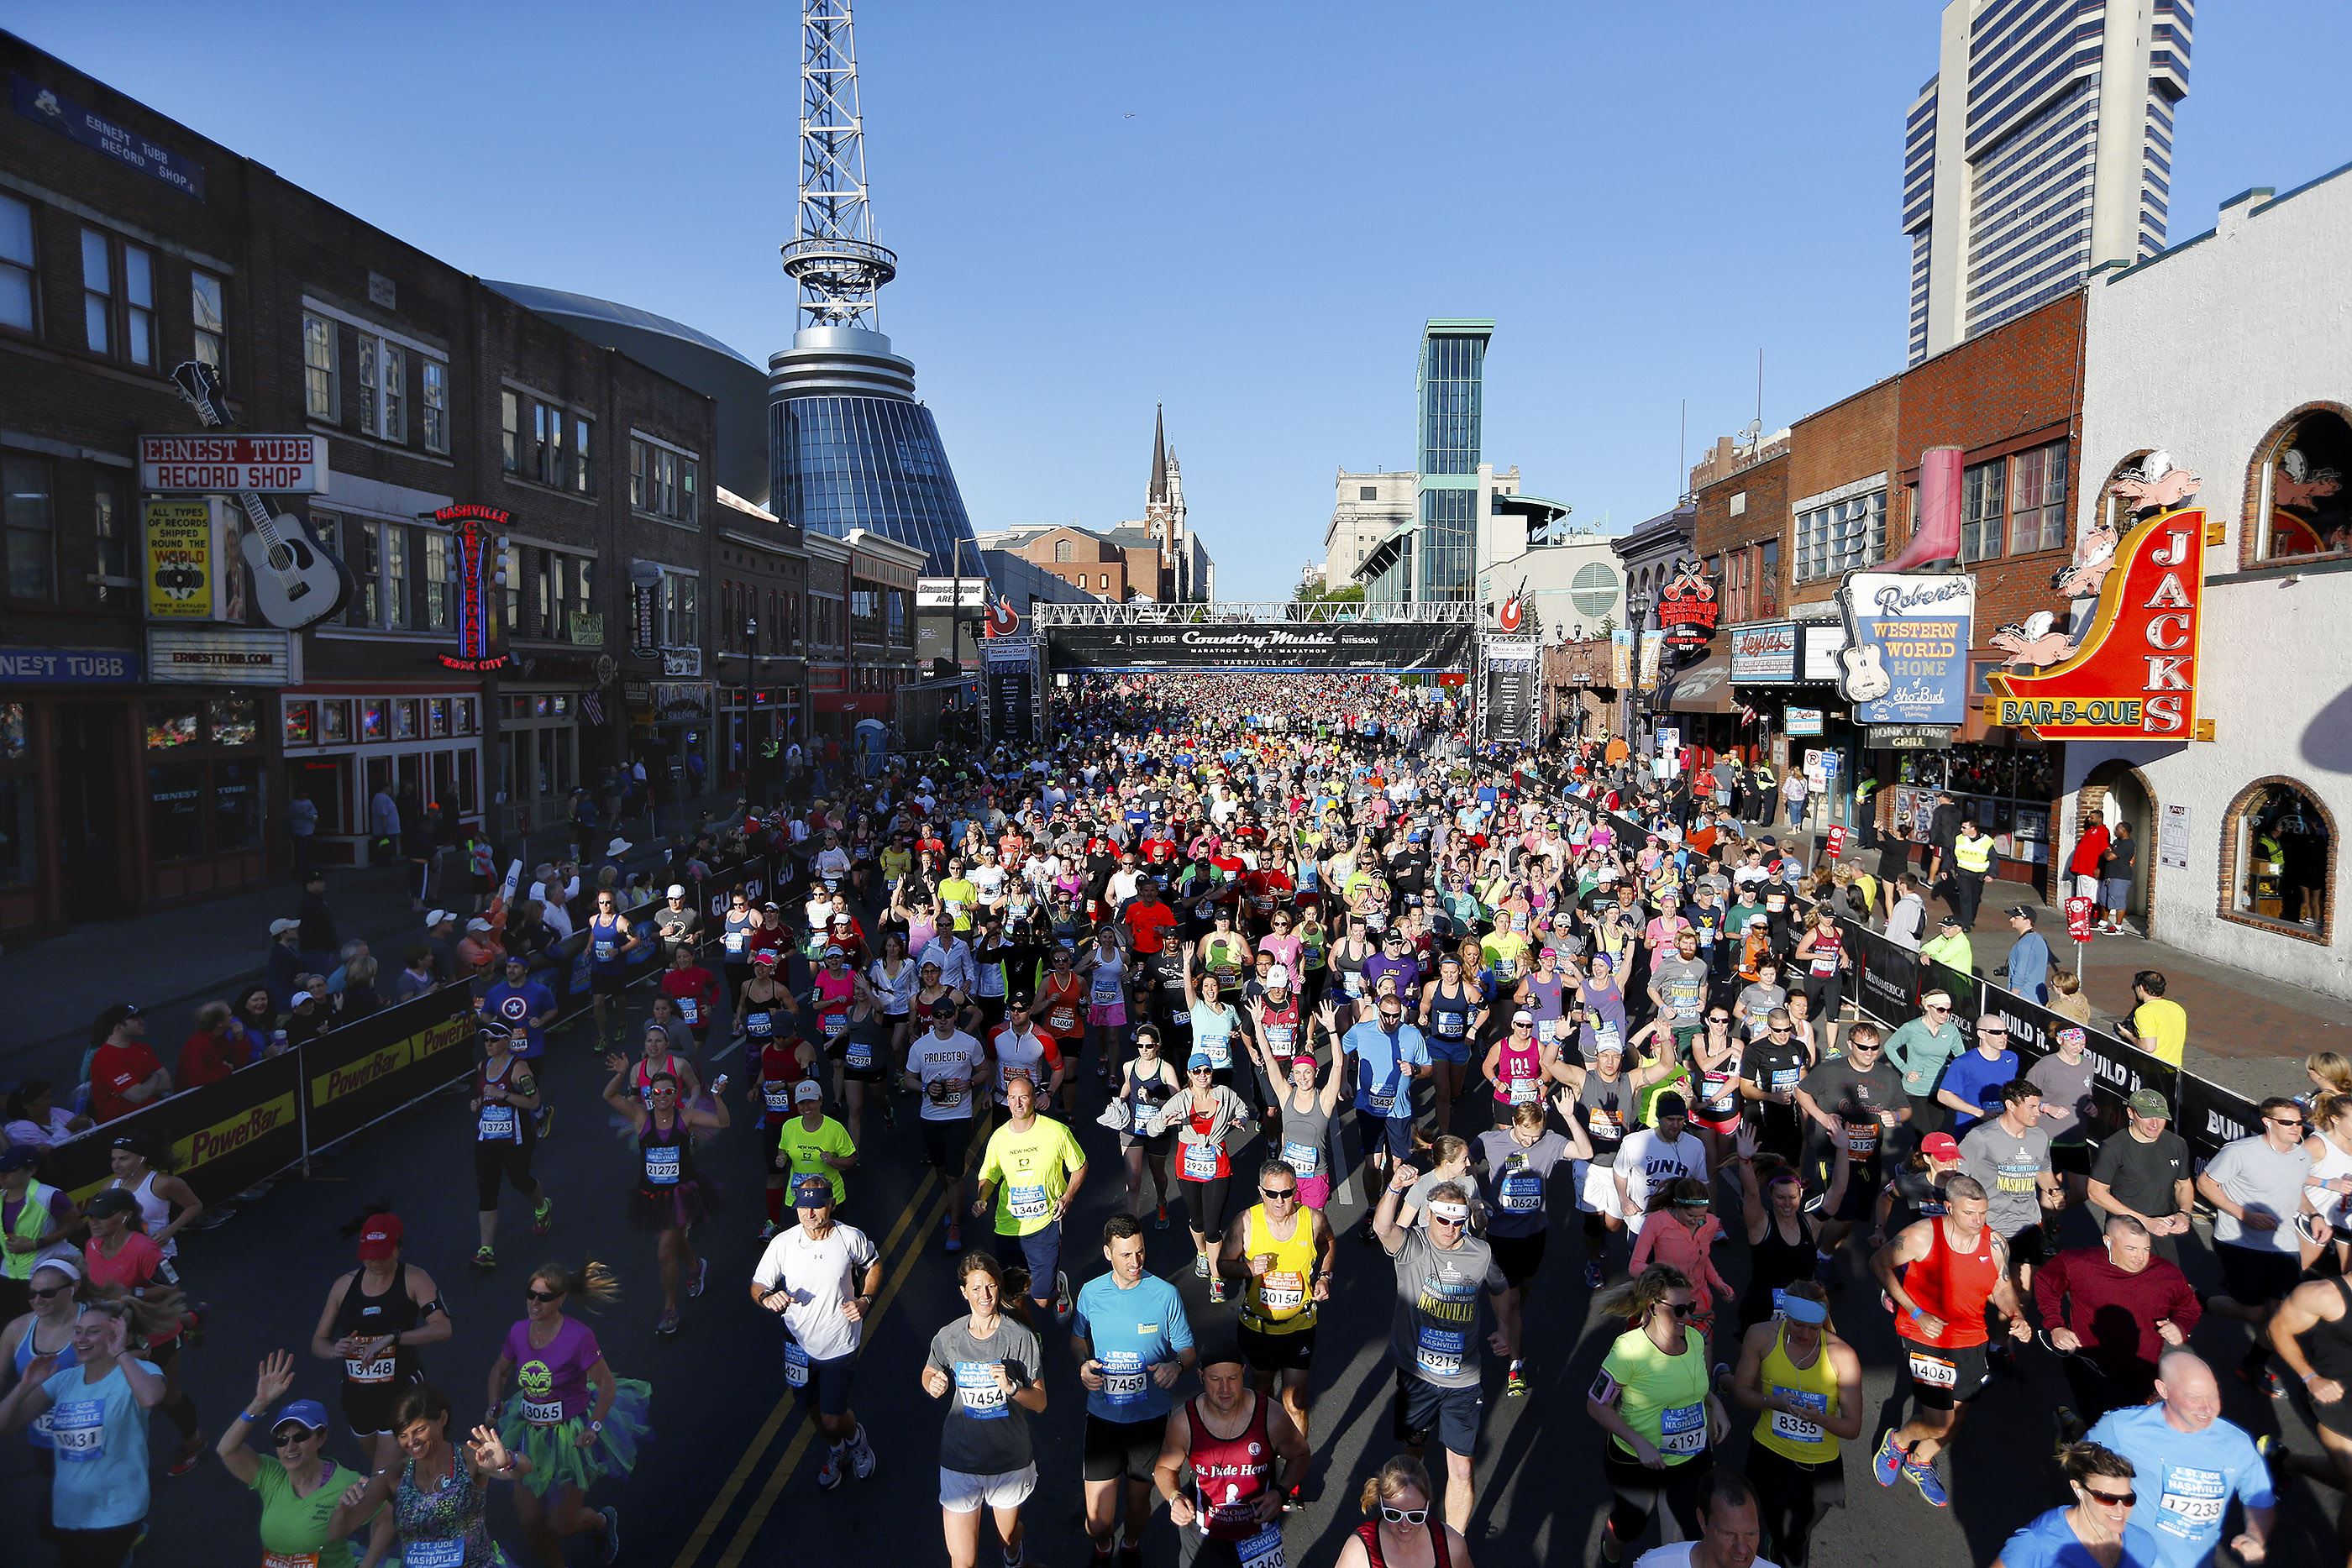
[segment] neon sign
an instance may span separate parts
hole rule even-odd
[[[508,653],[491,651],[488,570],[492,530],[504,530],[511,521],[509,512],[479,504],[455,504],[434,511],[433,520],[450,528],[457,549],[457,571],[458,651],[436,656],[443,666],[459,672],[484,673],[504,668],[510,661]]]

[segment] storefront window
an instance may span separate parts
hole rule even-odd
[[[314,744],[318,737],[318,705],[312,701],[288,700],[284,707],[284,744],[288,746],[306,746]]]
[[[19,703],[0,704],[0,761],[16,761],[27,757],[29,750],[27,714],[25,706]]]
[[[151,765],[147,769],[149,852],[152,861],[165,862],[193,858],[205,852],[204,822],[204,765],[198,761]]]
[[[34,814],[37,780],[29,775],[0,775],[0,887],[26,885],[36,881],[37,844]]]
[[[199,738],[198,705],[194,699],[149,702],[146,707],[146,750],[167,750],[195,744]]]
[[[468,698],[456,699],[456,733],[459,735],[472,735],[478,732],[478,708],[476,699]]]
[[[426,699],[427,735],[431,737],[446,737],[450,733],[450,699],[436,697]]]
[[[239,747],[253,744],[259,737],[259,702],[253,696],[224,696],[210,699],[208,708],[210,742],[215,746]]]
[[[263,809],[259,763],[225,760],[213,764],[215,852],[247,850],[260,845]]]
[[[418,733],[418,719],[417,704],[415,699],[398,699],[392,704],[393,722],[393,737],[396,739],[414,738]]]
[[[2056,789],[2055,769],[2048,751],[1961,744],[1944,750],[1903,754],[1893,805],[1898,831],[1916,842],[1927,842],[1936,791],[1949,789],[1962,810],[1975,816],[1982,831],[1995,839],[1995,852],[2005,860],[2046,865],[2050,853],[2050,806]]]
[[[389,705],[385,699],[367,698],[360,702],[360,738],[363,743],[390,738]]]
[[[2266,779],[2248,788],[2232,804],[2225,823],[2224,854],[2230,869],[2222,902],[2223,914],[2293,927],[2328,941],[2330,908],[2328,872],[2333,836],[2331,820],[2305,789],[2284,779]]]
[[[327,744],[349,743],[351,737],[351,709],[348,701],[331,700],[320,704],[320,739]]]
[[[2257,455],[2249,516],[2257,520],[2255,560],[2345,553],[2352,549],[2352,492],[2347,491],[2346,477],[2352,473],[2352,423],[2336,409],[2320,408],[2305,411],[2284,423]]]

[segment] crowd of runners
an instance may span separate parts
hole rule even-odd
[[[1096,1568],[1138,1568],[1153,1531],[1173,1531],[1179,1563],[1282,1568],[1286,1514],[1333,1488],[1362,1501],[1346,1568],[1469,1568],[1486,1415],[1598,1335],[1605,1353],[1582,1400],[1602,1458],[1545,1481],[1606,1499],[1601,1556],[1666,1568],[1802,1567],[1862,1474],[1941,1510],[1955,1442],[2020,1441],[2048,1454],[2049,1496],[1974,1495],[2008,1568],[2263,1561],[2282,1483],[2352,1473],[2351,1069],[2315,1058],[2312,1096],[2263,1102],[2262,1131],[2197,1168],[2160,1094],[2134,1093],[2119,1126],[2100,1120],[2079,1030],[2029,1069],[1989,1016],[1964,1037],[1941,990],[1890,1031],[1849,1008],[1856,956],[1837,915],[1882,908],[1874,877],[1814,861],[1812,841],[1638,779],[1587,745],[1523,752],[1472,744],[1455,692],[1378,679],[1197,675],[1081,682],[1056,698],[1050,747],[912,758],[824,800],[748,813],[728,844],[779,869],[706,909],[682,883],[649,915],[592,916],[593,1027],[626,1198],[541,1185],[533,1155],[555,1129],[544,1093],[557,999],[520,954],[480,988],[480,1054],[463,1118],[477,1181],[478,1250],[433,1266],[499,1270],[505,1194],[544,1238],[562,1207],[600,1260],[536,1268],[493,1364],[450,1364],[451,1310],[389,1203],[356,1217],[352,1265],[326,1281],[311,1343],[270,1355],[215,1441],[175,1372],[205,1312],[176,1255],[197,1197],[126,1137],[111,1185],[79,1206],[44,1180],[39,1145],[0,1150],[0,1429],[23,1429],[51,1484],[37,1530],[68,1565],[122,1563],[148,1517],[150,1411],[172,1422],[174,1476],[212,1452],[258,1497],[265,1563],[473,1568],[499,1560],[485,1505],[510,1488],[528,1561],[624,1560],[619,1504],[662,1392],[608,1364],[586,1316],[630,1285],[662,1334],[772,1314],[782,1375],[817,1427],[820,1491],[934,1465],[949,1561],[1024,1563],[1024,1512],[1043,1484],[1082,1500]],[[881,1245],[842,1214],[859,1171],[915,1164],[965,1311],[931,1333],[918,1386],[878,1385],[858,1364],[884,1290]],[[1316,1373],[1357,1347],[1317,1343],[1340,1290],[1391,1293],[1389,1458],[1367,1475],[1324,1473]],[[1964,1417],[1992,1380],[2036,1355],[2062,1363],[2069,1403],[2029,1430],[1971,1434]],[[2324,1448],[2294,1453],[2221,1418],[2216,1363],[2270,1395],[2308,1399]],[[1864,1405],[1862,1359],[1837,1325],[1877,1315],[1898,1336],[1902,1409]],[[1042,1477],[1032,1426],[1052,1392],[1086,1406],[1080,1474]],[[749,1280],[712,1281],[701,1241],[740,1224],[765,1243]],[[2179,1268],[2197,1208],[2210,1209],[2221,1289],[2199,1292]],[[767,1170],[761,1191],[721,1193],[715,1155],[750,1138]],[[1172,1280],[1147,1270],[1150,1239],[1181,1225],[1192,1260]],[[631,988],[629,958],[657,944],[656,984]],[[1543,1269],[1555,1230],[1574,1266]]]

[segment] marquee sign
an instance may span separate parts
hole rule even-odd
[[[452,670],[473,673],[499,670],[510,663],[508,653],[492,651],[488,589],[488,561],[496,542],[492,530],[504,530],[511,522],[510,513],[496,507],[468,503],[444,507],[432,513],[433,520],[450,528],[458,552],[454,580],[457,600],[458,651],[454,654],[439,654],[439,663]]]
[[[1429,625],[1380,622],[1121,626],[1118,627],[1050,626],[1046,631],[1047,657],[1055,670],[1148,671],[1175,669],[1291,672],[1315,670],[1415,673],[1471,667],[1473,628],[1461,622]]]
[[[1698,562],[1686,559],[1678,564],[1676,577],[1661,591],[1655,614],[1664,630],[1665,645],[1678,649],[1701,648],[1711,640],[1718,625],[1721,606],[1713,586],[1703,578]]]
[[[2204,547],[2210,541],[2203,508],[2167,511],[2139,523],[2117,544],[2087,630],[2066,656],[2042,668],[1994,671],[1988,677],[1993,695],[1985,716],[1991,724],[2029,730],[2043,740],[2120,739],[2173,741],[2210,738],[2210,727],[2200,725],[2196,705]]]

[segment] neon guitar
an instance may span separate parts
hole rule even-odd
[[[273,512],[258,493],[242,490],[236,496],[252,528],[239,541],[240,551],[252,571],[257,606],[270,625],[299,631],[336,615],[346,606],[354,586],[345,564],[325,549],[306,518]],[[190,361],[175,366],[171,378],[207,428],[226,426],[229,422],[217,370],[201,361]]]

